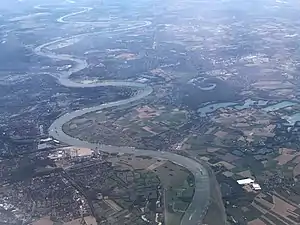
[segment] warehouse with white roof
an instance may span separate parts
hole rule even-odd
[[[251,186],[252,190],[258,191],[261,190],[261,186],[257,183],[255,183],[255,180],[251,178],[247,178],[245,179],[237,180],[237,183],[240,185],[245,186],[249,186],[247,187]]]

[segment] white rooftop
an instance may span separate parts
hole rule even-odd
[[[249,184],[254,183],[254,180],[250,178],[246,178],[246,179],[237,180],[237,183],[241,185]]]
[[[261,190],[261,186],[259,184],[255,183],[253,183],[252,186],[254,190]]]
[[[52,138],[50,136],[49,138],[41,139],[40,138],[40,142],[47,142],[52,141]]]

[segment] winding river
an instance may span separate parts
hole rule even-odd
[[[192,159],[179,155],[168,152],[155,151],[142,149],[138,149],[130,147],[110,146],[92,143],[72,137],[64,132],[62,128],[64,124],[73,119],[87,113],[128,104],[136,104],[140,100],[151,94],[153,90],[150,86],[136,82],[122,81],[114,80],[88,84],[75,82],[70,79],[71,75],[84,69],[88,66],[87,61],[78,57],[66,54],[58,54],[48,49],[47,47],[52,46],[51,50],[59,48],[59,44],[75,38],[82,38],[91,35],[96,35],[107,34],[112,35],[130,31],[151,25],[150,21],[145,21],[112,30],[108,29],[103,31],[87,33],[71,36],[73,37],[62,38],[46,43],[35,48],[35,53],[40,56],[47,57],[57,61],[67,60],[72,62],[72,67],[66,71],[61,71],[57,74],[53,75],[61,85],[68,87],[81,88],[101,87],[110,86],[115,86],[140,89],[135,95],[123,100],[105,103],[97,106],[82,109],[67,113],[55,120],[49,128],[49,135],[62,142],[71,145],[75,145],[80,147],[97,148],[103,151],[111,153],[128,153],[141,156],[149,156],[161,159],[169,160],[188,169],[194,174],[195,180],[195,192],[192,200],[181,221],[181,225],[193,225],[200,224],[205,214],[209,204],[210,188],[208,171],[198,162]],[[94,22],[83,22],[81,21],[69,22],[71,16],[89,12],[93,8],[85,8],[78,12],[68,14],[57,19],[57,22],[74,24],[72,23],[88,24],[90,25]],[[97,25],[98,21],[94,23]]]

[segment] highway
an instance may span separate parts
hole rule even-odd
[[[72,74],[85,69],[88,65],[87,61],[78,57],[66,54],[59,54],[51,51],[46,47],[51,46],[51,49],[58,49],[61,42],[64,42],[74,38],[82,38],[91,35],[113,35],[114,33],[127,32],[150,25],[152,22],[145,21],[112,30],[103,30],[100,32],[94,32],[81,34],[65,38],[60,38],[54,41],[49,42],[35,48],[35,53],[40,56],[47,57],[57,61],[68,60],[72,61],[72,68],[66,71],[60,71],[58,75],[55,73],[55,77],[61,85],[68,87],[87,88],[94,87],[115,86],[130,87],[140,89],[135,95],[123,100],[105,103],[97,106],[86,108],[67,113],[56,119],[49,128],[49,135],[58,140],[64,143],[80,147],[97,148],[103,151],[111,153],[128,153],[139,156],[150,156],[156,158],[169,160],[188,169],[188,170],[192,172],[195,178],[195,192],[192,201],[182,219],[181,225],[193,225],[200,224],[204,216],[209,203],[210,190],[209,183],[210,185],[208,171],[198,162],[192,159],[169,152],[165,152],[140,149],[136,149],[131,147],[125,147],[101,145],[89,142],[72,137],[65,133],[62,128],[64,124],[75,118],[91,112],[97,111],[113,107],[122,106],[128,104],[136,104],[138,100],[141,100],[149,95],[154,91],[151,87],[141,83],[125,81],[104,81],[96,83],[85,84],[81,83],[77,83],[69,79]],[[68,14],[57,19],[58,22],[71,24],[75,22],[69,22],[71,16],[89,12],[93,8],[83,8],[85,9],[78,12]],[[68,17],[68,21],[64,20]],[[91,24],[91,22],[86,23]]]

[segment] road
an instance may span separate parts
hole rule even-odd
[[[55,120],[49,128],[49,135],[58,140],[64,143],[81,147],[96,148],[109,153],[127,153],[140,156],[150,156],[156,158],[169,160],[188,169],[188,170],[192,172],[195,178],[195,191],[193,199],[181,221],[181,225],[193,225],[200,224],[204,216],[209,203],[210,189],[209,175],[206,169],[198,162],[192,159],[183,156],[168,152],[155,151],[142,149],[136,149],[131,147],[109,146],[92,143],[72,137],[65,133],[62,128],[64,124],[75,118],[90,112],[98,111],[112,107],[121,106],[129,104],[133,104],[149,95],[154,91],[151,87],[141,83],[125,81],[105,81],[89,84],[77,83],[69,79],[72,74],[85,69],[88,65],[87,61],[75,56],[64,54],[58,54],[47,49],[47,46],[51,46],[51,50],[59,48],[59,43],[75,38],[84,37],[91,35],[111,35],[130,31],[150,25],[151,22],[146,21],[144,22],[139,22],[135,24],[113,30],[107,29],[100,32],[85,33],[66,38],[60,38],[42,45],[35,48],[35,53],[41,56],[50,58],[57,61],[64,60],[72,61],[72,68],[66,71],[60,71],[59,74],[54,74],[60,84],[67,87],[88,88],[92,87],[119,86],[130,88],[130,87],[140,89],[135,95],[123,100],[105,103],[97,106],[77,110],[63,115]],[[86,9],[79,12],[71,13],[57,19],[58,22],[65,23],[74,23],[69,21],[71,16],[90,11],[92,8],[84,8]],[[64,20],[69,17],[68,21]],[[91,22],[86,23],[91,24]]]

